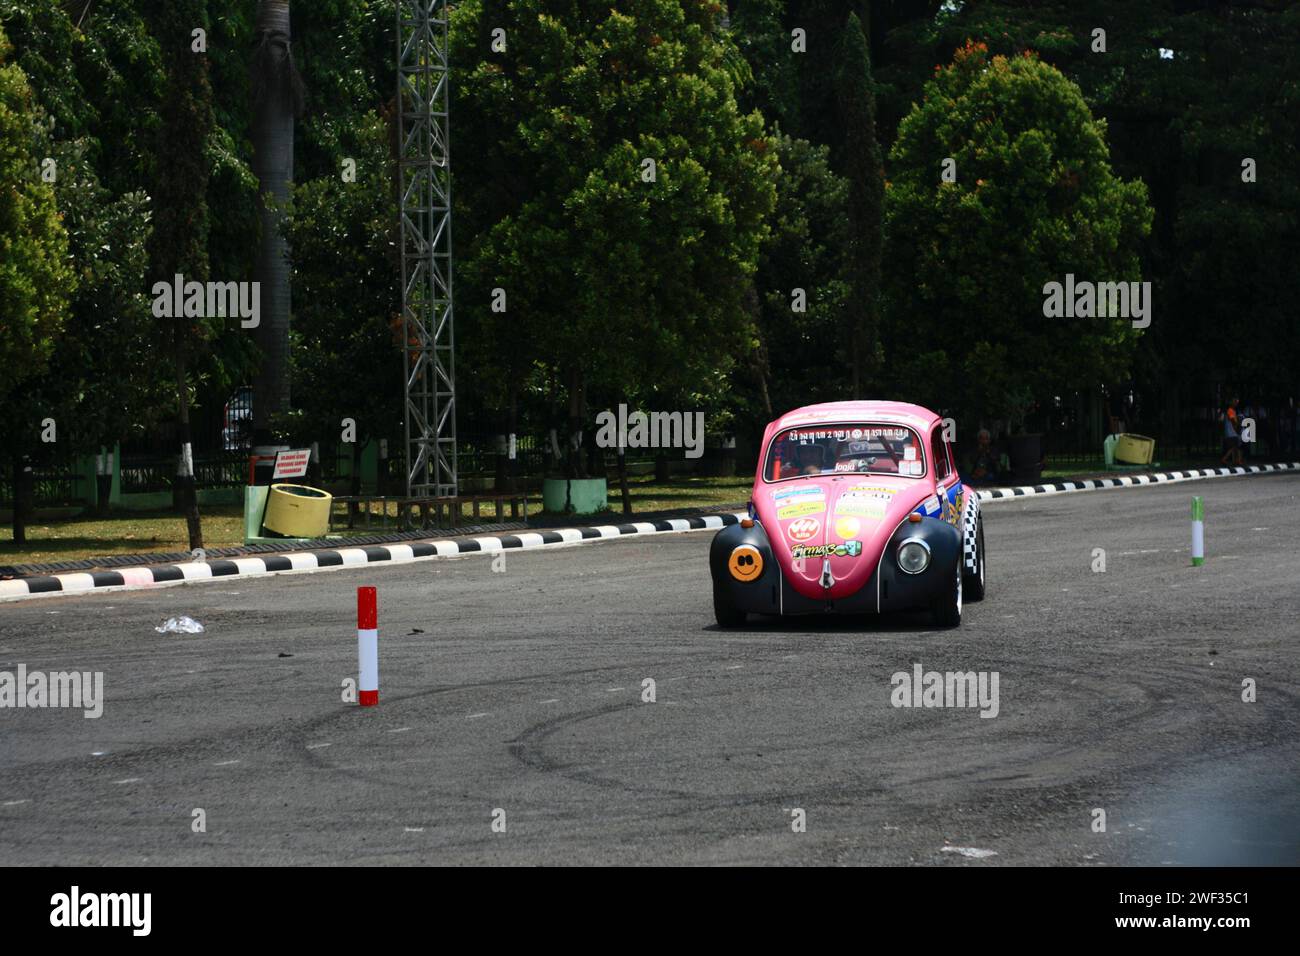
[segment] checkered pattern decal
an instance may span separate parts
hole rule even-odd
[[[974,576],[978,574],[977,551],[977,538],[980,509],[978,495],[967,493],[963,512],[962,528],[963,536],[963,559],[965,570],[969,575]]]

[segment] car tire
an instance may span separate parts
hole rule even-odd
[[[931,612],[935,625],[947,628],[960,626],[962,618],[963,592],[963,563],[960,559],[955,562],[955,572],[952,577],[952,583],[943,596],[935,600],[931,606]]]
[[[964,578],[964,600],[971,602],[981,601],[985,598],[986,564],[984,534],[981,516],[977,521],[976,550],[976,571],[972,574],[966,574]]]
[[[746,612],[735,607],[723,589],[715,588],[713,594],[713,600],[716,623],[723,628],[736,628],[744,625],[747,617]]]

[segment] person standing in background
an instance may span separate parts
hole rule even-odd
[[[1123,396],[1117,393],[1109,395],[1107,409],[1109,434],[1114,435],[1122,434],[1125,430],[1125,412]]]
[[[1237,410],[1239,403],[1239,399],[1235,397],[1229,401],[1223,417],[1224,423],[1223,454],[1220,460],[1222,465],[1241,465],[1243,460],[1241,445],[1240,418]]]
[[[982,427],[977,434],[977,446],[968,474],[972,484],[989,484],[997,480],[1000,469],[1000,462],[996,451],[993,446],[990,432]]]

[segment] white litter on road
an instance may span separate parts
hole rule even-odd
[[[941,852],[957,853],[966,858],[981,859],[997,855],[997,851],[970,847],[945,846],[941,848]]]
[[[193,634],[202,633],[206,630],[203,625],[188,616],[172,617],[154,630],[159,633],[176,633]]]

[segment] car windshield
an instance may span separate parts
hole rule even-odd
[[[780,432],[769,445],[763,476],[765,481],[772,482],[803,476],[846,473],[885,474],[919,477],[925,474],[924,456],[917,434],[909,427],[880,424],[834,424],[795,427]]]

